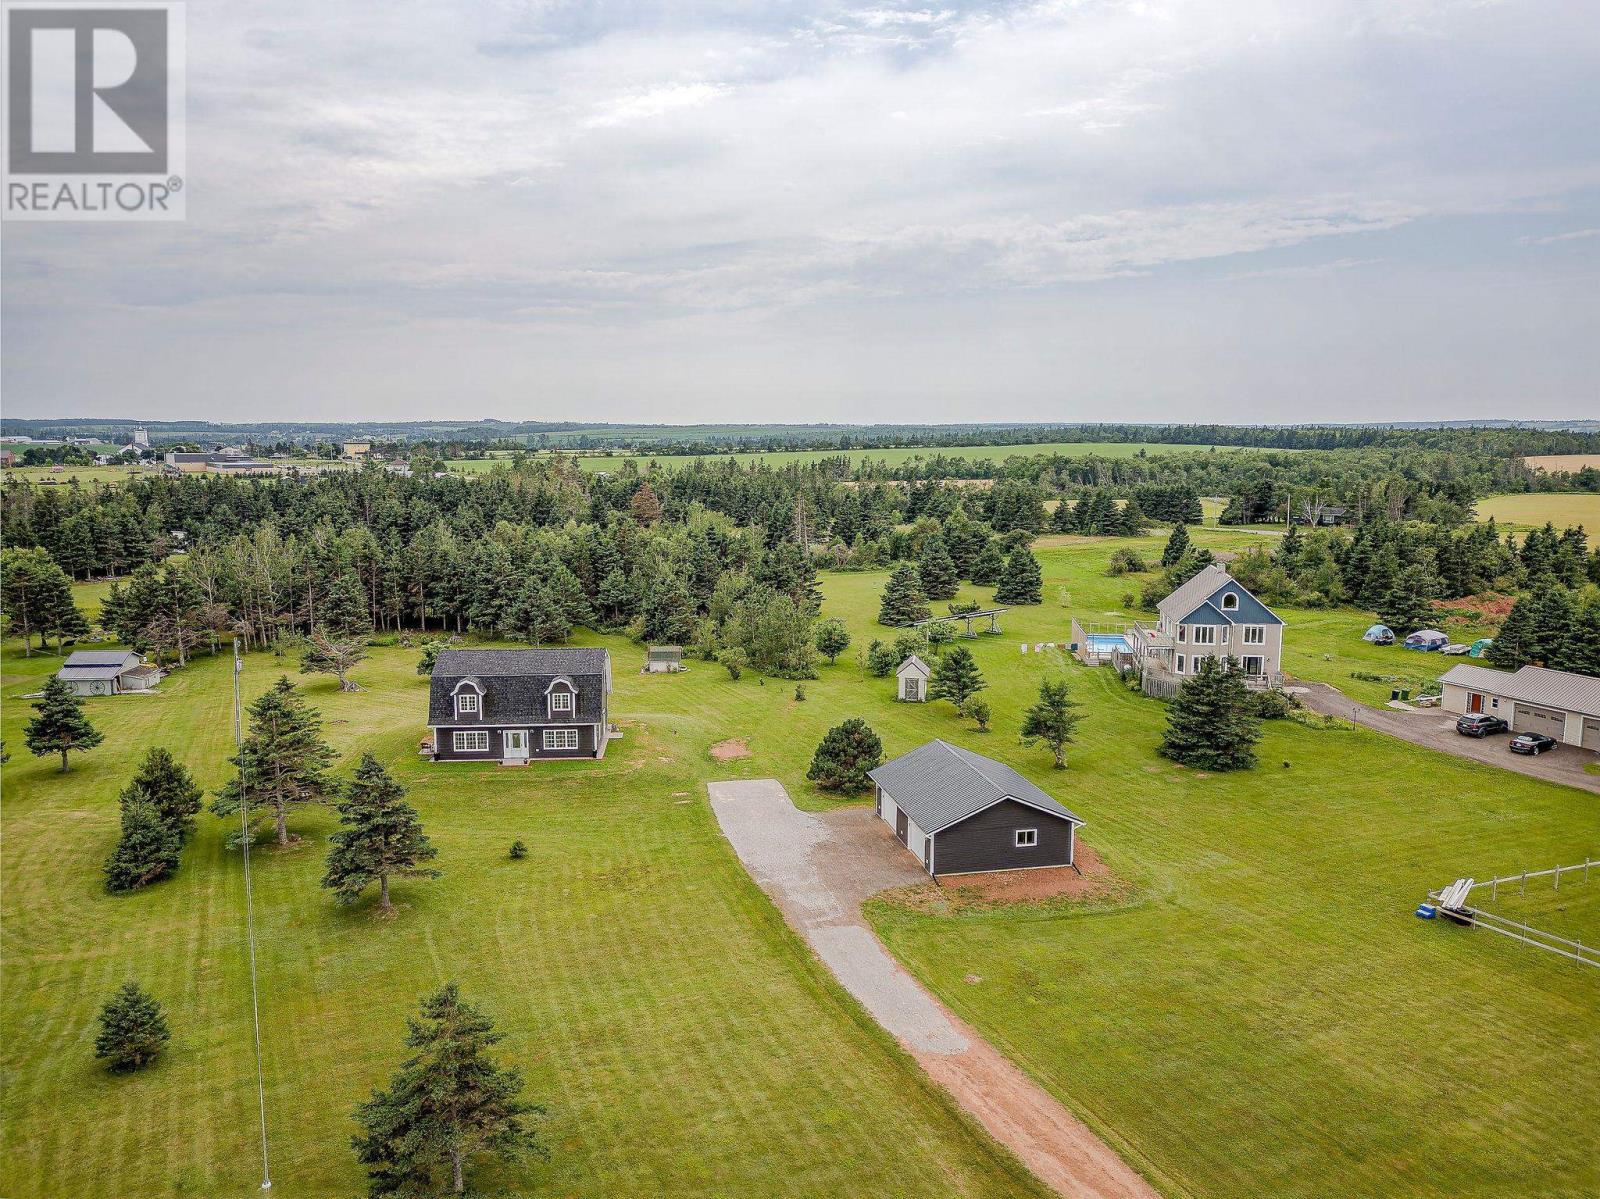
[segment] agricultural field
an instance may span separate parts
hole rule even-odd
[[[1530,468],[1546,473],[1566,472],[1575,473],[1586,468],[1600,469],[1600,455],[1592,454],[1555,454],[1526,456],[1522,459]]]
[[[154,475],[158,473],[157,468],[142,469],[121,465],[105,466],[92,465],[88,466],[64,466],[57,472],[50,466],[14,466],[3,470],[4,480],[16,479],[38,485],[65,485],[75,481],[85,486],[95,483],[117,485],[139,475]]]
[[[426,764],[416,756],[427,692],[412,648],[374,648],[353,695],[318,677],[306,687],[347,770],[369,748],[404,781],[440,851],[441,880],[397,884],[398,919],[375,922],[368,903],[340,910],[318,886],[332,813],[296,815],[297,848],[254,856],[275,1188],[306,1195],[356,1193],[362,1178],[347,1145],[350,1109],[398,1063],[403,1022],[422,993],[452,977],[496,1016],[534,1097],[549,1104],[550,1161],[481,1175],[488,1194],[1038,1195],[1038,1191],[834,985],[735,861],[705,802],[708,779],[776,776],[807,809],[842,803],[803,780],[812,747],[842,717],[864,716],[894,755],[938,735],[1014,764],[1088,821],[1083,837],[1128,886],[1116,904],[937,911],[874,901],[873,924],[907,966],[1172,1195],[1586,1195],[1600,1188],[1591,1132],[1600,1079],[1582,1050],[1597,1030],[1593,978],[1556,959],[1409,915],[1428,889],[1459,877],[1595,856],[1600,818],[1591,796],[1351,729],[1269,725],[1257,771],[1206,778],[1155,755],[1165,709],[1101,671],[1018,650],[1019,641],[1065,641],[1070,618],[1115,624],[1140,579],[1103,573],[1114,548],[1160,549],[1150,539],[1043,538],[1044,604],[1007,613],[1004,634],[972,643],[993,705],[993,732],[978,734],[945,704],[901,705],[856,659],[871,636],[884,572],[823,575],[824,613],[844,619],[856,643],[804,689],[695,661],[685,675],[641,676],[641,650],[618,637],[578,636],[612,649],[623,733],[602,762],[543,763],[522,770]],[[238,860],[209,816],[177,879],[123,899],[104,894],[97,872],[115,837],[115,795],[144,745],[166,744],[214,787],[230,750],[228,662],[203,656],[151,695],[88,701],[108,739],[65,776],[21,748],[26,700],[56,662],[7,641],[3,659],[6,971],[0,987],[7,1138],[0,1192],[10,1197],[243,1193],[254,1186],[254,1093]],[[157,1068],[121,1079],[97,1071],[89,1052],[100,999],[133,974],[169,1006],[176,1042]],[[1289,669],[1354,691],[1349,670],[1402,658],[1358,641],[1369,616],[1347,609],[1288,614]],[[1085,718],[1064,774],[1014,735],[1043,673],[1066,669]],[[248,658],[247,694],[263,689],[294,659]],[[1230,530],[1200,530],[1197,542],[1222,550],[1260,541]],[[1436,1119],[1440,1093],[1485,1118]],[[749,755],[717,761],[710,747],[732,739]],[[1450,1029],[1437,1030],[1440,994],[1455,997]],[[517,837],[531,848],[523,863],[504,856]]]
[[[940,456],[970,460],[986,459],[999,461],[1015,457],[1054,454],[1071,457],[1131,458],[1136,456],[1202,452],[1261,453],[1254,449],[1158,443],[1107,443],[1077,442],[965,447],[932,447],[924,446],[822,451],[791,451],[713,455],[707,460],[720,462],[728,457],[743,464],[758,462],[777,467],[797,462],[810,462],[843,457],[854,464],[864,461],[881,461],[893,466]],[[614,471],[631,459],[643,470],[652,462],[665,469],[696,460],[691,457],[624,455],[599,455],[583,453],[577,459],[582,468],[589,471]],[[505,461],[508,456],[451,461],[446,464],[450,470],[472,473],[488,470]]]
[[[1477,502],[1475,512],[1479,520],[1495,519],[1498,524],[1514,530],[1540,527],[1551,522],[1558,530],[1570,526],[1580,525],[1593,533],[1600,533],[1600,493],[1522,493],[1491,496]]]

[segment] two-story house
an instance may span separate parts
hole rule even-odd
[[[428,721],[432,736],[432,756],[435,761],[494,761],[519,765],[533,759],[603,757],[609,729],[608,707],[612,678],[608,651],[595,648],[446,650],[439,652],[432,675]]]
[[[1158,622],[1153,626],[1136,623],[1129,633],[1135,662],[1145,675],[1167,675],[1180,684],[1197,672],[1202,659],[1234,657],[1240,661],[1249,681],[1260,686],[1274,685],[1280,677],[1284,622],[1228,573],[1222,565],[1211,564],[1177,588],[1158,604]]]

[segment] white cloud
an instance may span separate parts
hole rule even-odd
[[[1525,236],[1517,239],[1517,244],[1525,246],[1542,246],[1587,239],[1600,236],[1600,228],[1587,228],[1569,232],[1539,237]]]

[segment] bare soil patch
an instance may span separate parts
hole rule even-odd
[[[1447,613],[1457,610],[1468,610],[1474,613],[1484,621],[1493,622],[1504,620],[1515,601],[1516,597],[1490,592],[1443,601],[1439,600],[1431,601],[1436,610]]]
[[[938,887],[957,905],[979,903],[987,905],[1037,902],[1061,898],[1078,900],[1100,898],[1115,892],[1120,882],[1092,848],[1080,842],[1076,854],[1078,867],[1053,867],[949,877],[939,880]]]
[[[713,758],[719,761],[726,761],[751,757],[751,752],[745,739],[735,738],[722,741],[711,746],[710,753]]]
[[[1600,454],[1545,455],[1527,456],[1522,460],[1531,468],[1545,473],[1560,472],[1576,472],[1588,467],[1600,468]]]

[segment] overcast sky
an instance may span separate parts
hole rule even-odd
[[[188,220],[180,224],[15,224],[3,228],[4,409],[7,414],[322,419],[429,416],[620,420],[1330,420],[1600,416],[1600,27],[1592,0],[1218,0],[856,7],[819,1],[668,5],[520,0],[189,0]]]

